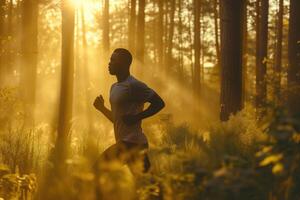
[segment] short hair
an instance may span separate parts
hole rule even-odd
[[[114,50],[114,53],[117,53],[120,57],[125,66],[128,67],[131,65],[132,61],[132,54],[129,52],[130,51],[124,48],[118,48]]]

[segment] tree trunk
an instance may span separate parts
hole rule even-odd
[[[215,37],[215,48],[217,60],[217,64],[216,65],[219,70],[220,68],[220,53],[219,36],[219,13],[218,6],[219,8],[218,4],[219,6],[218,0],[214,0],[214,23],[215,27],[214,25]]]
[[[55,147],[55,166],[58,174],[63,172],[65,160],[67,155],[68,137],[70,130],[71,126],[73,98],[73,85],[74,63],[74,7],[72,6],[70,1],[66,0],[62,2],[62,44],[61,65],[62,69],[61,74],[61,85],[60,98],[59,115],[58,124],[57,137]]]
[[[106,52],[104,53],[108,53],[110,48],[110,40],[109,31],[110,33],[109,24],[109,0],[105,0],[104,2],[103,15],[103,25],[102,23],[103,27],[102,26],[103,30],[102,34],[103,44],[103,50]]]
[[[289,90],[288,97],[288,102],[290,113],[294,115],[300,115],[300,106],[299,102],[300,96],[300,42],[300,2],[299,0],[290,0],[290,8],[289,31],[289,39],[288,45],[289,57],[288,80],[288,86]]]
[[[138,0],[138,19],[136,33],[137,33],[136,54],[137,59],[142,63],[144,63],[145,44],[145,0]],[[141,73],[141,70],[140,71]]]
[[[194,72],[193,81],[194,97],[197,98],[199,97],[200,89],[200,72],[201,74],[200,67],[201,47],[200,40],[201,35],[200,20],[200,8],[201,4],[200,0],[194,0],[194,60],[195,58],[194,65]]]
[[[168,37],[167,52],[167,60],[165,68],[166,66],[167,73],[170,73],[172,69],[173,56],[172,52],[173,46],[174,28],[175,9],[175,0],[171,0],[170,3],[171,3],[170,18],[170,24]]]
[[[5,49],[3,44],[5,36],[5,11],[4,7],[6,3],[6,1],[4,0],[0,0],[0,87],[1,87],[3,82],[2,82],[5,76],[5,65],[4,61],[5,57],[4,55]]]
[[[268,0],[261,0],[261,4],[259,10],[259,18],[258,29],[259,33],[257,51],[257,65],[258,63],[256,70],[256,105],[257,109],[262,109],[264,105],[265,107],[267,94],[266,77],[267,62],[268,56],[267,58],[268,37],[268,20],[269,4]]]
[[[130,7],[130,15],[129,24],[129,28],[128,43],[129,49],[133,54],[134,52],[135,42],[135,38],[136,22],[136,0],[131,0]]]
[[[276,48],[275,56],[274,71],[274,99],[277,104],[281,101],[280,100],[281,78],[282,58],[282,47],[283,27],[283,8],[284,4],[283,0],[279,0],[278,23],[277,21],[277,23]]]
[[[222,121],[228,120],[230,115],[235,113],[239,111],[242,107],[242,68],[243,32],[243,15],[244,1],[226,0],[220,0],[221,31],[221,100],[220,98],[221,110],[220,117]]]
[[[164,28],[163,24],[164,20],[164,0],[158,0],[158,7],[159,11],[158,22],[158,26],[157,30],[158,34],[158,48],[157,46],[158,54],[158,63],[163,70],[164,68],[164,47],[163,43],[164,33]]]
[[[243,48],[243,63],[242,88],[242,107],[244,107],[245,102],[247,98],[247,90],[246,92],[247,87],[246,83],[248,83],[247,68],[247,64],[248,58],[247,54],[248,42],[248,27],[247,29],[248,21],[248,15],[247,10],[248,0],[245,0],[243,11]]]
[[[178,77],[179,81],[183,81],[184,77],[184,72],[183,67],[184,69],[183,62],[183,51],[182,47],[183,43],[183,31],[182,14],[182,0],[179,0],[178,5],[178,16],[179,20],[178,24],[179,44],[179,50],[178,48],[179,54],[179,62],[178,73]]]

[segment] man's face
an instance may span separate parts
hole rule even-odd
[[[121,72],[122,70],[122,65],[121,60],[118,55],[117,53],[113,53],[111,56],[110,61],[108,67],[109,72],[111,75],[115,75]]]

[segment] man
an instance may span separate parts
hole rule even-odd
[[[141,121],[157,113],[165,106],[164,102],[157,93],[142,82],[130,75],[130,66],[132,62],[132,55],[127,49],[119,48],[114,50],[113,54],[111,56],[108,68],[111,75],[115,75],[118,81],[112,85],[110,91],[110,98],[111,110],[110,110],[104,106],[104,100],[101,94],[95,99],[94,104],[95,108],[101,112],[113,123],[116,143],[104,151],[97,163],[104,164],[111,161],[117,160],[127,164],[134,175],[143,172],[148,172],[150,166],[150,162],[147,153],[148,145],[148,141],[141,128]],[[147,109],[143,110],[144,103],[149,101],[150,105]],[[142,167],[137,167],[141,165],[138,163],[142,163]]]

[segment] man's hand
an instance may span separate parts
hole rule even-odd
[[[100,96],[97,96],[93,104],[96,109],[101,111],[102,109],[103,111],[104,105],[104,100],[102,95],[98,95]]]
[[[127,125],[131,125],[135,124],[141,120],[139,116],[138,115],[134,115],[130,114],[128,115],[124,115],[122,118],[123,122]]]

